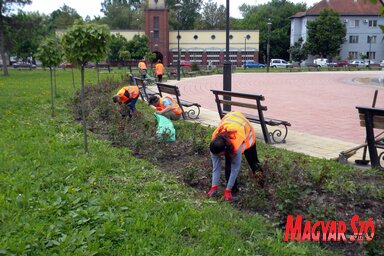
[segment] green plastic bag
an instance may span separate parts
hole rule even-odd
[[[158,124],[156,134],[157,138],[159,141],[170,142],[174,142],[176,139],[176,133],[172,121],[166,117],[155,113],[155,116]]]

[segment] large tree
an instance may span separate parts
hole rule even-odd
[[[127,42],[127,48],[131,53],[131,57],[134,59],[141,59],[145,57],[148,52],[150,52],[150,50],[147,45],[148,45],[148,38],[145,36],[134,35],[133,39]]]
[[[101,5],[102,6],[101,10],[104,14],[106,18],[103,18],[104,22],[112,29],[137,29],[141,28],[144,21],[144,17],[143,10],[145,6],[145,1],[135,0],[104,0]]]
[[[268,35],[270,38],[270,58],[282,58],[288,60],[289,56],[288,50],[290,46],[290,22],[289,17],[301,11],[306,11],[306,3],[294,4],[286,0],[273,0],[265,4],[253,6],[249,5],[244,5],[240,7],[240,9],[245,19],[230,23],[233,29],[252,29],[259,30],[260,34],[260,42],[259,51],[260,61],[262,62],[266,61],[266,52]],[[268,19],[270,19],[272,24],[270,33],[268,33]]]
[[[290,53],[291,59],[293,61],[295,61],[299,63],[300,66],[301,64],[301,62],[306,59],[308,55],[307,51],[303,46],[303,39],[301,38],[300,37],[298,41],[294,43],[294,45],[289,48],[288,52]]]
[[[195,29],[204,29],[208,30],[221,29],[225,29],[226,25],[226,7],[223,5],[218,6],[218,4],[212,0],[208,0],[203,6],[201,14],[201,17],[195,21]]]
[[[50,20],[51,24],[54,29],[65,29],[68,27],[73,25],[75,20],[78,19],[82,19],[82,17],[78,14],[76,10],[64,4],[61,8],[52,12],[50,16]]]
[[[6,22],[8,28],[6,32],[7,48],[11,56],[16,56],[24,60],[28,57],[32,57],[37,51],[38,46],[44,37],[49,33],[49,29],[47,25],[48,16],[42,15],[37,12],[32,12],[26,13],[20,10],[17,14],[13,14]]]
[[[331,59],[339,54],[342,44],[346,35],[346,29],[345,25],[341,21],[338,13],[330,9],[325,9],[320,12],[319,17],[313,21],[309,21],[307,25],[307,39],[304,46],[308,51],[311,55],[327,58]]]
[[[23,6],[26,4],[30,4],[32,0],[0,0],[0,54],[2,58],[3,68],[3,75],[7,76],[8,74],[9,76],[8,71],[6,63],[7,63],[6,53],[5,44],[5,35],[4,31],[5,27],[4,19],[6,15],[7,15],[14,9],[15,5]]]
[[[165,0],[166,6],[169,10],[169,23],[171,29],[177,29],[178,27],[182,30],[191,30],[195,29],[194,25],[196,20],[201,16],[199,12],[203,4],[203,0],[185,0],[181,1],[177,0]],[[179,11],[179,22],[177,16],[177,9],[175,6],[179,1],[181,5]]]

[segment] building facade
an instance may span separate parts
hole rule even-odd
[[[381,16],[381,10],[384,1],[378,0],[377,4],[373,4],[368,1],[362,0],[322,0],[309,9],[305,12],[300,12],[291,17],[291,32],[290,43],[292,47],[301,37],[305,43],[307,36],[307,23],[316,19],[319,15],[321,11],[327,8],[332,9],[339,13],[341,21],[345,24],[347,32],[339,55],[343,60],[361,59],[361,55],[367,55],[369,59],[377,63],[384,59],[384,54],[383,33],[378,25],[384,25],[384,17]],[[306,62],[310,64],[315,56],[310,56]]]

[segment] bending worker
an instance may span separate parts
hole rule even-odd
[[[181,117],[183,112],[179,105],[175,102],[175,100],[168,96],[162,97],[161,97],[157,95],[152,95],[149,100],[149,105],[151,105],[156,108],[158,114],[162,115],[172,120],[177,120]]]
[[[132,117],[131,112],[131,109],[134,114],[137,111],[135,106],[139,96],[139,90],[138,86],[134,85],[128,85],[130,86],[125,86],[120,89],[115,96],[112,97],[114,103],[118,103],[120,107],[120,113],[121,113],[123,117],[127,115],[124,112],[124,107],[128,107],[128,115],[130,118]]]
[[[237,184],[236,180],[240,169],[243,152],[252,171],[251,176],[256,174],[259,179],[259,183],[262,183],[262,172],[257,154],[256,145],[256,139],[254,129],[250,122],[246,119],[242,113],[238,112],[228,112],[222,119],[220,124],[214,132],[212,138],[210,145],[211,160],[213,165],[212,182],[212,186],[207,194],[211,197],[217,194],[217,188],[219,183],[221,171],[221,156],[225,156],[225,173],[227,184],[224,194],[225,201],[232,201],[232,191],[237,192]]]

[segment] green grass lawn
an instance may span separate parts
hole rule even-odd
[[[282,231],[277,230],[261,216],[237,210],[225,202],[207,199],[196,191],[177,182],[175,178],[162,172],[151,163],[133,157],[131,151],[123,147],[115,148],[107,141],[101,140],[88,132],[89,153],[85,155],[83,147],[82,126],[76,122],[68,106],[69,101],[80,86],[79,72],[74,73],[76,84],[73,88],[71,70],[57,70],[57,95],[55,99],[55,117],[51,117],[49,72],[41,70],[25,71],[10,70],[10,77],[0,76],[0,255],[327,255],[328,253],[311,243],[284,243]],[[95,84],[97,80],[94,70],[87,70],[86,83]],[[119,80],[121,73],[111,74],[101,74],[101,78],[113,76]]]

